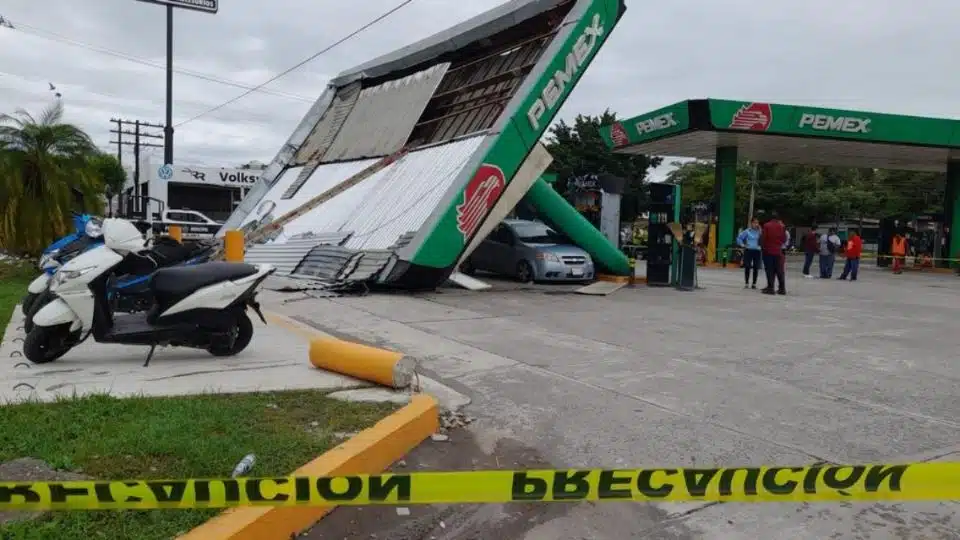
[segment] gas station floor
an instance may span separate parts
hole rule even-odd
[[[686,292],[643,286],[628,287],[606,297],[574,295],[575,286],[521,285],[484,278],[495,286],[479,293],[450,288],[418,295],[391,294],[272,303],[272,308],[335,335],[395,348],[420,358],[423,373],[473,398],[467,412],[479,419],[467,429],[489,455],[505,447],[527,448],[543,458],[539,465],[604,467],[800,465],[815,463],[960,461],[960,399],[960,365],[955,358],[960,346],[960,278],[951,275],[890,273],[865,269],[856,283],[800,278],[798,267],[790,267],[785,298],[742,289],[742,272],[720,269],[699,271],[701,290]],[[416,507],[400,521],[437,539],[454,538],[452,523],[468,524],[470,530],[514,538],[743,538],[821,539],[826,538],[960,538],[960,503],[896,504],[661,504],[533,505],[521,508],[447,507],[439,527],[436,508]],[[500,468],[522,465],[499,453]],[[364,509],[362,519],[373,519],[375,509]],[[378,513],[397,521],[389,508]]]

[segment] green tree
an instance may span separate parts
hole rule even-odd
[[[606,173],[627,179],[621,210],[621,219],[628,221],[633,219],[646,202],[644,183],[649,169],[660,164],[663,158],[631,154],[618,154],[610,152],[600,135],[600,127],[617,122],[616,114],[608,110],[598,116],[578,115],[571,125],[562,120],[551,127],[545,146],[554,158],[549,171],[556,173],[558,179],[555,187],[561,193],[566,193],[567,182],[570,178],[581,175]]]
[[[104,193],[108,203],[112,202],[113,197],[117,197],[121,194],[126,182],[126,173],[117,157],[107,153],[99,152],[90,157],[89,162],[93,172],[103,187]]]
[[[0,114],[0,246],[10,251],[24,253],[38,253],[55,238],[66,233],[70,225],[70,210],[100,211],[103,187],[90,165],[90,159],[97,151],[89,136],[78,127],[63,122],[63,106],[59,100],[35,117],[21,108],[12,115]],[[77,193],[82,194],[83,208],[75,208]]]

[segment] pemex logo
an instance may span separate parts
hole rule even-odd
[[[475,233],[482,221],[504,190],[506,185],[504,173],[498,166],[490,164],[482,164],[463,191],[463,202],[456,207],[457,215],[457,227],[463,236],[465,242]]]
[[[765,131],[770,127],[772,120],[772,108],[770,104],[764,103],[751,103],[740,108],[734,115],[729,126],[730,129],[736,129],[758,131]]]
[[[614,143],[614,147],[621,147],[629,144],[629,137],[625,129],[621,123],[617,122],[611,126],[611,139]]]

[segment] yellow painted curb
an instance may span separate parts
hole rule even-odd
[[[350,342],[334,338],[326,337],[311,340],[309,354],[310,361],[315,367],[393,388],[400,389],[408,387],[412,382],[416,366],[415,360],[401,353]]]
[[[610,282],[617,283],[630,283],[632,279],[628,276],[622,276],[602,274],[597,274],[596,279],[600,281]]]
[[[381,472],[400,459],[421,442],[439,429],[438,403],[431,396],[420,394],[414,396],[409,404],[371,427],[295,471],[293,475],[330,476],[357,474],[375,474]],[[288,540],[314,524],[336,507],[243,507],[229,510],[178,538],[181,540]]]
[[[602,274],[596,274],[596,280],[615,283],[638,284],[642,284],[647,282],[647,277],[639,277],[621,276]]]
[[[315,329],[304,323],[302,323],[284,315],[265,310],[263,310],[264,318],[271,324],[277,324],[309,341],[316,338],[322,338],[327,337],[327,334]]]

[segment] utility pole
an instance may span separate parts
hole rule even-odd
[[[165,136],[141,131],[141,128],[164,128],[164,126],[136,120],[132,121],[112,117],[110,121],[117,124],[117,128],[109,131],[117,135],[117,140],[110,143],[117,145],[119,158],[123,146],[133,146],[134,172],[133,176],[134,188],[133,208],[122,208],[122,197],[120,197],[121,213],[141,212],[140,189],[140,149],[145,147],[158,148],[164,148],[163,145],[146,142],[142,142],[141,139],[163,139]],[[132,135],[133,141],[123,141],[123,135]],[[134,126],[133,131],[123,129],[124,126]]]
[[[111,122],[116,123],[116,129],[110,131],[117,134],[117,140],[115,143],[117,146],[117,159],[121,166],[123,165],[122,152],[123,143],[122,134],[122,121],[119,119],[111,118]]]
[[[755,161],[752,165],[750,188],[750,193],[747,220],[746,226],[749,227],[754,215],[754,211],[756,188],[759,172],[758,167],[760,163]]]

